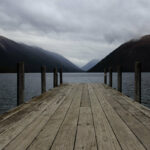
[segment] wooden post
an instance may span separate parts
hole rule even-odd
[[[118,77],[118,91],[122,92],[122,71],[121,66],[119,66],[117,67]]]
[[[46,91],[46,68],[47,67],[43,66],[41,68],[41,93],[47,92]]]
[[[112,87],[112,68],[110,66],[109,71],[109,86]]]
[[[24,62],[21,62],[17,64],[17,106],[23,103],[24,103]]]
[[[58,73],[56,69],[56,88],[58,85]]]
[[[139,102],[140,104],[141,102],[141,63],[140,62],[136,62],[135,65],[135,101]]]
[[[60,68],[60,85],[63,84],[62,72],[62,68]]]
[[[56,68],[54,68],[53,71],[53,86],[55,89],[56,85],[56,81],[55,83],[56,78],[55,80],[56,76]]]
[[[104,84],[107,84],[107,71],[108,70],[104,69]]]
[[[54,68],[53,75],[53,83],[54,89],[57,85],[57,68]]]

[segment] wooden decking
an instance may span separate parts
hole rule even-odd
[[[147,108],[133,101],[129,98],[114,90],[102,84],[72,84],[68,85],[64,85],[56,88],[32,100],[31,101],[16,108],[7,113],[0,116],[0,149],[11,150],[82,150],[150,150],[150,109]]]

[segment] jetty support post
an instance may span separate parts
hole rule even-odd
[[[112,68],[110,66],[109,71],[109,86],[112,87]]]
[[[104,84],[107,84],[107,71],[105,67],[104,72]]]
[[[54,89],[57,85],[58,87],[58,81],[57,68],[54,68],[53,73],[53,83]]]
[[[64,84],[63,83],[63,78],[62,73],[62,69],[61,67],[59,71],[60,75],[60,85]]]
[[[122,92],[122,69],[120,65],[117,67],[118,77],[118,91]]]
[[[135,101],[139,102],[140,104],[141,102],[141,63],[139,62],[135,62]]]
[[[41,69],[41,93],[47,92],[46,91],[46,66],[42,66]]]
[[[56,69],[56,88],[58,85],[58,73]]]
[[[24,62],[20,62],[18,63],[17,64],[17,106],[18,106],[23,103],[24,103]]]

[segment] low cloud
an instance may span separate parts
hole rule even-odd
[[[149,12],[150,8],[150,1],[144,0],[141,1],[137,0],[130,0],[125,1],[115,0],[74,0],[35,0],[37,1],[29,0],[12,0],[14,1],[6,0],[0,0],[0,34],[8,37],[19,42],[23,42],[27,44],[39,46],[48,50],[56,52],[64,56],[79,66],[83,65],[92,59],[96,58],[101,59],[108,54],[122,43],[131,39],[139,37],[146,34],[150,33],[149,23],[150,21],[150,16]]]

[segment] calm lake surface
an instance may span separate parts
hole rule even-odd
[[[16,87],[17,81],[17,75],[15,74],[0,74],[0,113],[6,112],[10,109],[14,108],[16,106],[17,96],[17,85]],[[104,74],[102,73],[64,73],[63,75],[63,79],[64,83],[86,83],[90,82],[97,83],[103,83],[104,78]],[[41,91],[41,74],[39,73],[26,73],[25,76],[25,101],[29,101],[32,97],[40,95]],[[150,108],[150,82],[149,77],[150,79],[150,73],[142,73],[142,104]],[[123,93],[133,98],[134,98],[134,73],[123,73]],[[51,89],[53,86],[53,74],[51,73],[47,73],[47,90]],[[117,88],[117,74],[113,72],[113,88]]]

